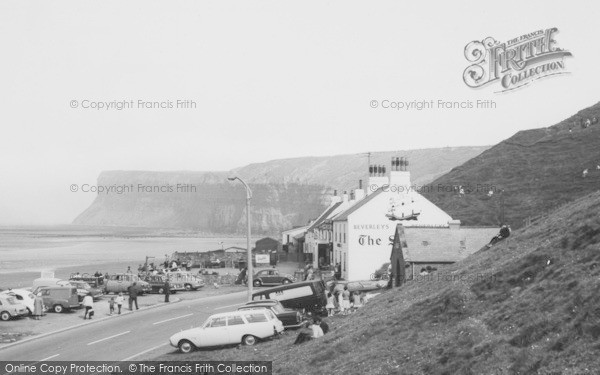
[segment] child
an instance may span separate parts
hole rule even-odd
[[[109,315],[113,315],[114,311],[115,302],[115,298],[113,295],[109,301]]]
[[[335,308],[334,299],[334,297],[332,293],[330,292],[328,292],[327,297],[327,303],[326,308],[328,312],[328,316],[330,317],[333,316],[334,313],[333,312]]]
[[[118,310],[118,314],[121,314],[121,310],[124,300],[122,292],[121,291],[117,297],[116,297],[115,301],[117,305]]]

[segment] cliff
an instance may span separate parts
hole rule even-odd
[[[251,218],[253,234],[273,234],[292,227],[305,224],[319,214],[329,202],[329,196],[334,188],[340,191],[358,188],[358,180],[367,178],[368,158],[360,154],[325,157],[308,157],[273,161],[250,165],[228,172],[198,172],[190,171],[168,172],[134,171],[103,171],[98,178],[97,185],[105,187],[107,191],[98,195],[92,204],[74,220],[73,224],[100,226],[122,226],[190,229],[201,233],[224,234],[245,233],[245,190],[239,182],[229,183],[226,176],[238,175],[248,182],[253,192]],[[370,162],[388,165],[391,156],[406,156],[413,162],[410,167],[414,183],[424,183],[479,154],[487,147],[461,147],[451,148],[373,153]]]

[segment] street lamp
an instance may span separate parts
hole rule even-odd
[[[231,181],[239,180],[244,186],[246,190],[246,207],[247,229],[247,266],[248,288],[248,299],[249,303],[252,299],[253,287],[253,273],[252,254],[250,242],[251,233],[250,210],[250,203],[252,196],[252,192],[248,185],[241,178],[237,177],[229,177],[228,180]]]

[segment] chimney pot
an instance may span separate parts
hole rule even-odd
[[[360,189],[364,188],[362,187],[363,183],[363,180],[359,180],[359,189]]]

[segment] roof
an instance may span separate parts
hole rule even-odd
[[[384,191],[382,186],[374,192],[369,195],[352,206],[334,218],[333,217],[333,221],[346,221],[351,214],[355,212],[368,203]]]
[[[307,231],[311,231],[326,220],[332,212],[334,212],[336,208],[340,206],[342,202],[337,202],[324,211],[307,230]]]
[[[455,262],[463,259],[467,256],[481,249],[489,240],[493,236],[497,233],[497,228],[471,228],[456,230],[440,227],[404,227],[404,234],[406,246],[404,250],[405,260],[408,262],[427,262],[434,263]]]

